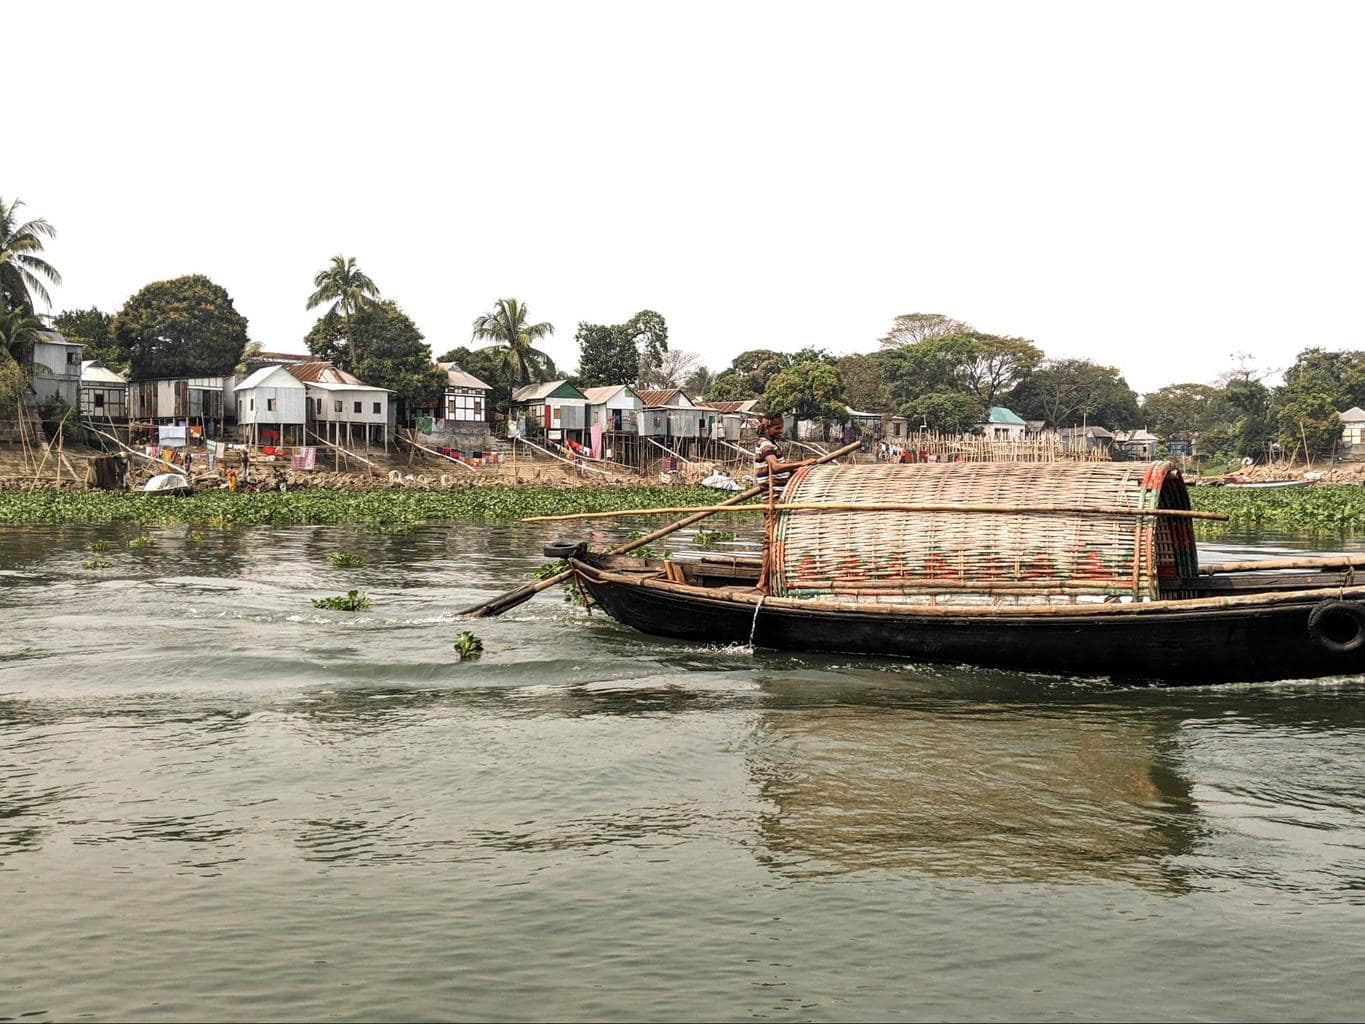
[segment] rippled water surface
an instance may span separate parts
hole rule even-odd
[[[537,530],[464,526],[390,534],[355,529],[151,530],[149,547],[126,548],[133,533],[112,528],[6,530],[0,541],[0,1019],[862,1019],[875,1018],[1330,1019],[1359,1016],[1365,1004],[1365,680],[1183,690],[1119,689],[1104,683],[871,660],[709,648],[643,637],[548,593],[500,618],[472,623],[487,647],[479,661],[457,662],[453,611],[515,584],[539,564]],[[364,589],[375,606],[357,614],[316,610],[309,598]],[[362,554],[364,569],[332,569],[328,553]],[[1271,545],[1220,538],[1225,554]]]

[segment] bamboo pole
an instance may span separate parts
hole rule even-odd
[[[790,512],[891,511],[943,513],[948,512],[995,514],[1045,514],[1049,513],[1144,517],[1148,516],[1219,521],[1227,521],[1231,518],[1226,514],[1178,509],[1143,509],[1116,507],[1089,507],[964,504],[922,504],[881,502],[873,503],[795,503],[775,505],[776,512],[785,513]],[[521,522],[541,522],[618,517],[635,515],[678,514],[701,511],[709,507],[679,507],[645,508],[542,516],[524,517]],[[762,512],[769,507],[765,504],[725,506],[725,512]]]

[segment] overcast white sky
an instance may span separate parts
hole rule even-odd
[[[149,281],[203,272],[225,287],[266,349],[302,351],[312,277],[336,252],[351,256],[412,316],[438,354],[469,340],[470,322],[501,296],[516,296],[557,329],[549,351],[572,366],[577,321],[619,323],[644,307],[664,314],[673,346],[697,351],[716,369],[746,347],[871,350],[899,312],[944,312],[990,332],[1030,337],[1050,356],[1079,356],[1118,366],[1140,393],[1177,381],[1211,381],[1244,351],[1260,369],[1283,369],[1304,346],[1365,347],[1361,316],[1365,229],[1365,5],[1358,3],[651,3],[71,3],[8,4],[1,27],[12,105],[25,107],[38,134],[26,141],[12,118],[0,146],[0,192],[59,229],[46,254],[64,276],[53,310],[96,305],[112,313]]]

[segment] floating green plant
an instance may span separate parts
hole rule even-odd
[[[109,545],[107,541],[102,539],[98,539],[87,544],[86,549],[91,552],[97,554],[102,554],[107,553],[109,549]]]
[[[358,611],[372,607],[373,601],[365,594],[352,589],[346,595],[312,599],[312,606],[319,608],[343,611]]]
[[[482,639],[477,636],[470,631],[466,630],[460,633],[453,645],[461,661],[478,657],[482,652],[484,647]]]
[[[131,550],[138,550],[145,549],[153,545],[154,541],[150,536],[144,535],[140,535],[130,539],[127,543],[127,548]]]
[[[112,567],[114,563],[110,560],[97,558],[88,560],[81,562],[81,568],[89,570],[94,570],[108,568]]]
[[[356,554],[345,552],[337,552],[328,556],[328,561],[332,567],[340,569],[353,569],[363,567],[365,563],[364,559]]]
[[[199,531],[195,530],[187,534],[186,539],[186,543],[197,545],[202,544],[204,539],[203,534]]]

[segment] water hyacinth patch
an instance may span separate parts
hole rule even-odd
[[[337,552],[328,556],[328,562],[332,567],[340,569],[351,569],[363,567],[366,564],[363,558],[355,554],[344,552]]]
[[[372,608],[373,601],[365,594],[353,589],[345,595],[311,599],[313,607],[331,610],[348,611],[357,611]]]
[[[173,499],[134,492],[51,490],[0,492],[0,525],[13,526],[109,523],[141,525],[252,526],[371,524],[384,533],[400,533],[415,525],[455,522],[512,522],[527,516],[681,505],[714,505],[717,494],[704,488],[632,487],[524,488],[496,486],[447,491],[410,491],[380,490],[358,492],[314,489],[253,493],[210,491]]]

